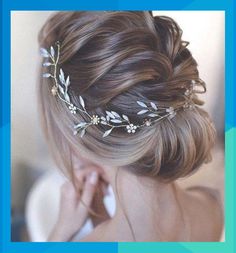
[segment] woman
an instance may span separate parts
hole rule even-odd
[[[93,220],[94,230],[81,241],[219,241],[223,225],[223,216],[217,189],[206,187],[183,188],[175,180],[193,174],[204,163],[210,161],[211,153],[215,138],[215,129],[206,111],[199,107],[204,103],[198,99],[198,93],[206,92],[205,83],[200,79],[196,62],[187,48],[188,43],[181,39],[182,31],[172,18],[161,16],[153,17],[150,11],[125,11],[90,12],[58,12],[46,22],[39,35],[41,51],[44,60],[38,89],[40,110],[44,131],[54,157],[58,165],[69,179],[62,187],[60,212],[57,223],[48,239],[50,241],[72,241],[89,216]],[[109,217],[103,203],[103,198],[109,183],[113,187],[116,203],[116,210],[114,217]]]

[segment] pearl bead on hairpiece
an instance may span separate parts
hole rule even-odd
[[[140,101],[136,101],[141,108],[137,113],[137,115],[147,115],[142,124],[135,124],[131,122],[127,115],[123,114],[121,115],[114,111],[105,111],[105,115],[102,116],[98,115],[91,115],[86,109],[85,102],[81,95],[79,98],[79,107],[72,103],[68,91],[70,84],[70,77],[65,75],[61,67],[58,71],[58,65],[60,53],[60,43],[56,41],[56,51],[52,45],[49,50],[44,48],[40,48],[40,50],[42,57],[46,58],[46,62],[42,63],[44,67],[52,67],[51,72],[47,72],[43,74],[43,77],[53,79],[53,86],[51,90],[52,95],[57,97],[66,104],[69,110],[72,114],[83,113],[87,115],[89,119],[88,121],[79,122],[74,125],[74,135],[80,133],[80,137],[83,137],[88,127],[94,125],[98,125],[102,124],[109,128],[104,132],[103,137],[107,136],[111,133],[113,129],[118,128],[124,128],[128,134],[134,134],[138,129],[144,126],[149,127],[155,122],[157,122],[167,118],[171,120],[176,114],[177,111],[182,108],[185,109],[193,109],[194,104],[191,98],[193,91],[193,87],[196,81],[192,80],[192,84],[191,89],[187,89],[184,94],[186,98],[186,102],[181,105],[177,107],[171,107],[159,106],[151,101],[150,104],[148,104]]]

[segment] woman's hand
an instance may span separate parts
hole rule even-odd
[[[72,239],[76,232],[78,232],[84,224],[88,217],[88,212],[87,207],[91,207],[93,200],[95,194],[98,186],[99,176],[98,171],[90,167],[89,169],[85,168],[80,170],[76,170],[75,175],[75,182],[82,191],[77,191],[73,184],[69,181],[63,184],[61,188],[60,209],[58,218],[53,230],[48,239],[48,241],[69,241]]]
[[[106,208],[103,201],[104,197],[108,194],[108,182],[102,176],[101,178],[98,182],[97,187],[97,189],[94,195],[93,201],[92,202],[91,207],[93,211],[100,215],[99,217],[92,214],[90,214],[90,217],[94,226],[95,227],[101,223],[111,218],[110,217],[110,216],[106,209]]]

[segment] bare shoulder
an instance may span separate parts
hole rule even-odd
[[[197,240],[202,241],[218,241],[220,240],[224,225],[224,211],[223,204],[221,199],[221,195],[218,189],[213,188],[205,186],[192,186],[185,189],[191,200],[191,204],[190,212],[193,218],[193,223],[195,228]]]

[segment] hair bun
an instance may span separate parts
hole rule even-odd
[[[86,101],[86,105],[91,114],[100,114],[106,110],[128,115],[134,121],[140,108],[136,101],[142,101],[148,104],[152,102],[171,106],[183,101],[185,91],[191,87],[192,79],[197,83],[198,90],[194,92],[194,101],[200,104],[197,97],[200,87],[205,92],[205,85],[199,77],[196,62],[187,48],[187,43],[182,40],[182,31],[173,19],[163,16],[157,16],[153,17],[151,11],[124,11],[94,12],[81,11],[77,12],[58,12],[47,21],[40,33],[40,46],[47,47],[58,41],[62,44],[61,53],[62,57],[59,65],[70,78],[70,95],[74,104],[78,106],[80,94]],[[96,162],[105,165],[117,167],[125,167],[137,174],[152,176],[158,176],[162,179],[171,180],[187,175],[197,168],[209,158],[214,139],[214,129],[206,112],[198,107],[192,111],[182,110],[171,120],[164,120],[159,123],[141,131],[139,135],[124,135],[122,131],[116,130],[106,139],[101,137],[104,132],[100,125],[91,128],[83,141],[74,137],[69,126],[78,121],[83,119],[81,115],[74,115],[68,114],[68,110],[52,97],[50,91],[50,84],[45,84],[42,80],[39,84],[39,97],[43,122],[48,141],[52,144],[54,150],[58,150],[58,159],[66,161],[64,167],[70,166],[69,156],[68,152],[73,149]]]

